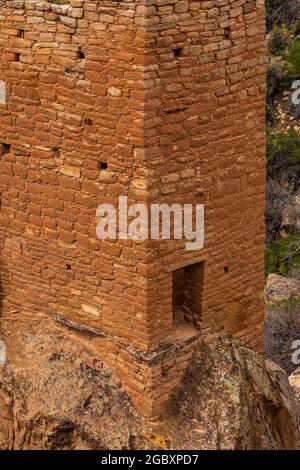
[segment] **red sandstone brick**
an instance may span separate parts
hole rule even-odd
[[[100,9],[98,2],[87,0],[78,6],[75,16],[64,17],[62,24],[53,10],[37,12],[25,4],[22,21],[26,26],[26,38],[18,38],[3,28],[0,32],[1,71],[7,86],[8,105],[0,110],[0,141],[12,144],[12,153],[0,158],[0,187],[2,194],[0,246],[6,245],[0,266],[2,277],[11,281],[4,286],[7,305],[17,305],[36,315],[52,315],[54,309],[74,320],[94,326],[117,338],[112,347],[110,341],[103,341],[101,353],[140,407],[149,416],[158,413],[188,361],[190,352],[183,348],[162,360],[169,376],[162,375],[162,361],[156,367],[138,363],[126,348],[133,345],[145,351],[173,338],[172,285],[172,270],[205,259],[200,329],[204,332],[219,333],[224,325],[247,345],[259,347],[262,337],[253,333],[253,328],[259,331],[263,318],[263,273],[263,268],[264,118],[265,69],[264,22],[262,5],[248,12],[237,1],[224,3],[159,0],[149,6],[138,2],[136,11],[112,3],[108,13]],[[128,195],[134,200],[160,202],[195,201],[200,188],[206,203],[205,249],[201,252],[188,252],[181,241],[155,241],[139,244],[130,240],[101,242],[96,239],[95,209],[103,200],[115,204],[120,193]],[[81,310],[81,303],[91,306],[97,305],[102,312],[99,317]],[[5,4],[0,15],[13,16],[16,26],[20,18]],[[42,300],[40,293],[51,289],[52,302]],[[74,275],[81,300],[71,292]],[[242,297],[244,301],[240,311],[230,305]],[[226,26],[232,29],[230,41],[223,38]],[[108,170],[101,174],[98,163],[108,162]],[[69,259],[74,273],[65,271],[65,259]],[[16,62],[12,47],[21,53],[20,62]],[[79,46],[86,57],[78,58]],[[26,253],[19,248],[28,243]],[[242,167],[247,162],[247,175]],[[246,120],[251,111],[253,119]]]

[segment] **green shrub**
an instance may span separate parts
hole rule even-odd
[[[290,50],[284,56],[285,59],[287,64],[286,67],[288,73],[292,75],[299,76],[300,74],[300,40],[298,37],[293,43]]]
[[[273,28],[271,37],[268,44],[268,48],[270,53],[277,56],[281,56],[288,46],[288,38],[286,33],[286,29],[282,27],[276,26]]]
[[[279,132],[275,132],[272,130],[267,130],[267,170],[268,176],[275,180],[275,181],[282,182],[294,183],[296,191],[299,187],[300,183],[300,135],[292,128],[285,133]]]
[[[300,246],[299,237],[295,236],[288,236],[288,237],[280,239],[276,242],[266,246],[266,276],[270,273],[275,273],[279,274],[284,275],[288,274],[291,269],[296,268],[300,268]]]
[[[267,94],[268,98],[273,96],[277,94],[280,90],[281,81],[283,77],[282,75],[281,68],[276,64],[272,64],[268,67],[267,74]]]

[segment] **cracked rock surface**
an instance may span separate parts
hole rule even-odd
[[[108,369],[83,342],[76,342],[75,337],[56,334],[23,334],[17,338],[22,355],[15,355],[8,346],[8,360],[0,370],[0,449],[7,449],[174,449],[291,449],[299,447],[299,410],[287,377],[283,370],[235,342],[225,338],[203,338],[198,342],[191,362],[183,377],[181,384],[158,422],[148,422],[136,412],[130,398]]]

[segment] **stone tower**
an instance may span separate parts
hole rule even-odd
[[[9,349],[13,332],[32,333],[59,325],[66,334],[71,330],[86,335],[132,396],[139,409],[147,415],[155,415],[178,383],[199,333],[230,334],[252,348],[260,349],[262,341],[263,311],[265,137],[264,132],[265,54],[264,0],[258,0],[37,0],[0,1],[0,155],[1,224],[0,229],[2,311],[2,330]],[[184,240],[98,239],[96,233],[98,204],[107,203],[117,206],[120,194],[149,207],[154,203],[205,204],[205,244],[202,250],[186,250]]]

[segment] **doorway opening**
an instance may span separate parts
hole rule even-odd
[[[204,262],[201,262],[186,266],[173,272],[173,323],[179,323],[188,322],[193,324],[199,329],[202,315],[203,282],[204,266]]]

